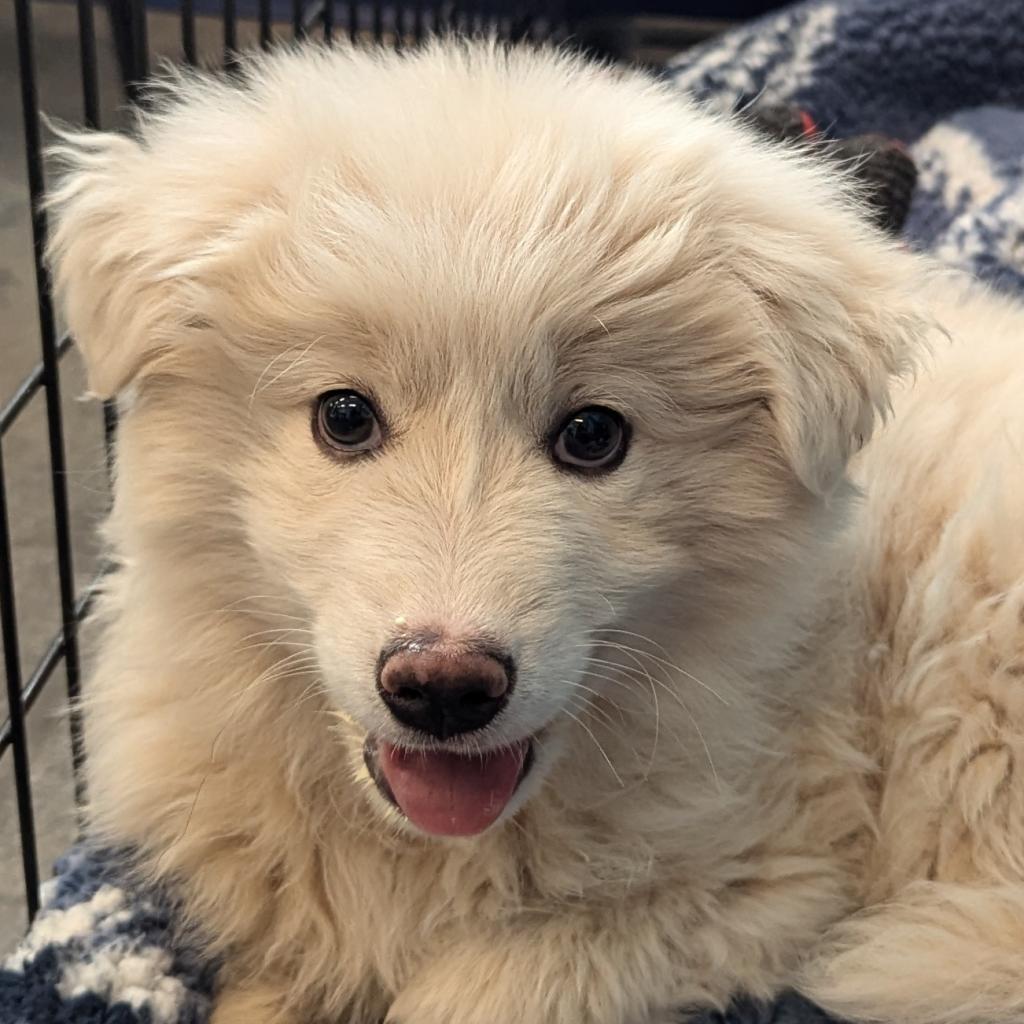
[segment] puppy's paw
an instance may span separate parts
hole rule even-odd
[[[539,970],[535,959],[510,956],[511,950],[488,949],[481,946],[452,951],[427,965],[397,996],[389,1011],[385,1024],[504,1024],[510,1020],[540,1024],[633,1024],[628,1021],[593,1021],[578,993],[569,968],[552,953],[550,970]]]
[[[431,1024],[442,1021],[464,1023],[470,1018],[476,1024],[483,1024],[483,1018],[463,1016],[460,1009],[451,1009],[438,1015],[432,1010],[428,1018],[417,1012],[417,1008],[411,1006],[412,999],[404,997],[397,1013],[394,1007],[383,1024],[424,1024],[425,1019]],[[690,1024],[696,1016],[693,1012],[683,1009],[668,1009],[619,1021],[616,1024]],[[506,1013],[487,1019],[487,1024],[506,1024],[510,1021],[529,1021],[534,1024],[534,1018],[528,1018],[520,1004],[513,1004]],[[536,1024],[547,1024],[571,1019],[558,1016],[544,1019]],[[590,1024],[591,1017],[578,1016],[573,1018],[574,1024]],[[581,1006],[577,1011],[567,1011],[584,1013]]]
[[[653,1012],[650,1016],[637,1024],[687,1024],[695,1019],[696,1015],[694,1011],[678,1008],[673,1008]]]
[[[281,1009],[284,1002],[281,991],[269,986],[228,988],[217,996],[209,1024],[298,1024],[293,1017]]]
[[[632,1020],[627,1024],[689,1024],[694,1014],[678,1009],[667,1009],[653,1012],[646,1016]]]
[[[687,1017],[677,1011],[649,1011],[645,994],[631,984],[627,971],[597,970],[582,956],[567,961],[560,948],[547,946],[538,936],[534,942],[460,948],[430,963],[398,994],[387,1015],[386,1024],[504,1024],[517,1020],[529,1024],[685,1024]]]

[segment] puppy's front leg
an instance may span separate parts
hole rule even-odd
[[[210,1024],[300,1024],[283,1009],[283,991],[270,985],[228,987],[216,997]]]
[[[642,922],[627,914],[568,915],[563,918],[521,923],[513,930],[486,934],[459,942],[435,957],[400,991],[389,1012],[386,1024],[500,1024],[505,1021],[520,1021],[524,1024],[665,1024],[678,1018],[677,1007],[719,1001],[727,996],[730,984],[722,971],[713,990],[700,982],[700,974],[680,946],[680,917],[670,939],[649,919]]]

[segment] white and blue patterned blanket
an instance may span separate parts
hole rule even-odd
[[[828,0],[792,6],[681,56],[667,70],[672,81],[718,108],[741,109],[756,100],[778,100],[806,110],[818,125],[837,138],[878,131],[909,143],[920,174],[904,233],[909,242],[1006,289],[1024,293],[1024,5],[1017,0]]]
[[[842,137],[867,132],[881,132],[908,141],[921,174],[904,232],[910,243],[1008,289],[1024,292],[1024,5],[1018,0],[834,0],[800,5],[746,26],[680,57],[667,70],[671,79],[712,103],[737,108],[759,97],[796,104],[831,134]],[[22,946],[0,968],[0,1024],[202,1024],[207,1020],[216,972],[175,935],[173,903],[154,893],[133,891],[115,856],[82,847],[76,848],[57,865],[57,876],[44,887],[43,909]],[[727,1016],[711,1013],[699,1017],[701,1024],[825,1024],[827,1017],[792,994],[770,1007],[739,1000]]]

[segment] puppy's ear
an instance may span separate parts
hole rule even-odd
[[[793,191],[769,211],[762,207],[761,224],[748,225],[738,242],[735,268],[756,300],[759,333],[757,347],[767,381],[767,398],[782,449],[798,478],[814,495],[827,496],[843,478],[848,460],[863,446],[889,410],[892,381],[916,366],[928,330],[920,299],[925,276],[921,262],[878,233],[844,194],[838,181],[829,181],[819,168],[799,165],[788,184]]]
[[[158,365],[187,320],[173,266],[178,249],[169,218],[188,218],[188,209],[161,209],[169,197],[152,188],[151,157],[137,140],[113,133],[60,132],[60,143],[49,151],[58,167],[58,180],[47,201],[51,227],[47,258],[53,275],[55,295],[86,364],[90,390],[99,397],[111,398],[147,369]]]

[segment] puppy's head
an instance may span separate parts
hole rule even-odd
[[[73,136],[59,149],[71,167],[53,197],[55,283],[99,396],[126,395],[112,531],[125,563],[153,602],[177,586],[165,609],[230,608],[257,595],[322,698],[342,718],[382,796],[425,832],[457,836],[482,831],[530,795],[587,704],[609,688],[646,688],[640,676],[610,663],[608,651],[655,644],[678,660],[692,647],[721,645],[723,659],[796,595],[822,549],[849,455],[868,438],[916,329],[909,262],[863,225],[823,166],[770,147],[655,85],[555,55],[439,45],[405,57],[308,50],[252,61],[237,80],[177,79],[134,137]],[[305,700],[309,691],[279,671],[269,685]],[[188,635],[185,618],[166,632]]]

